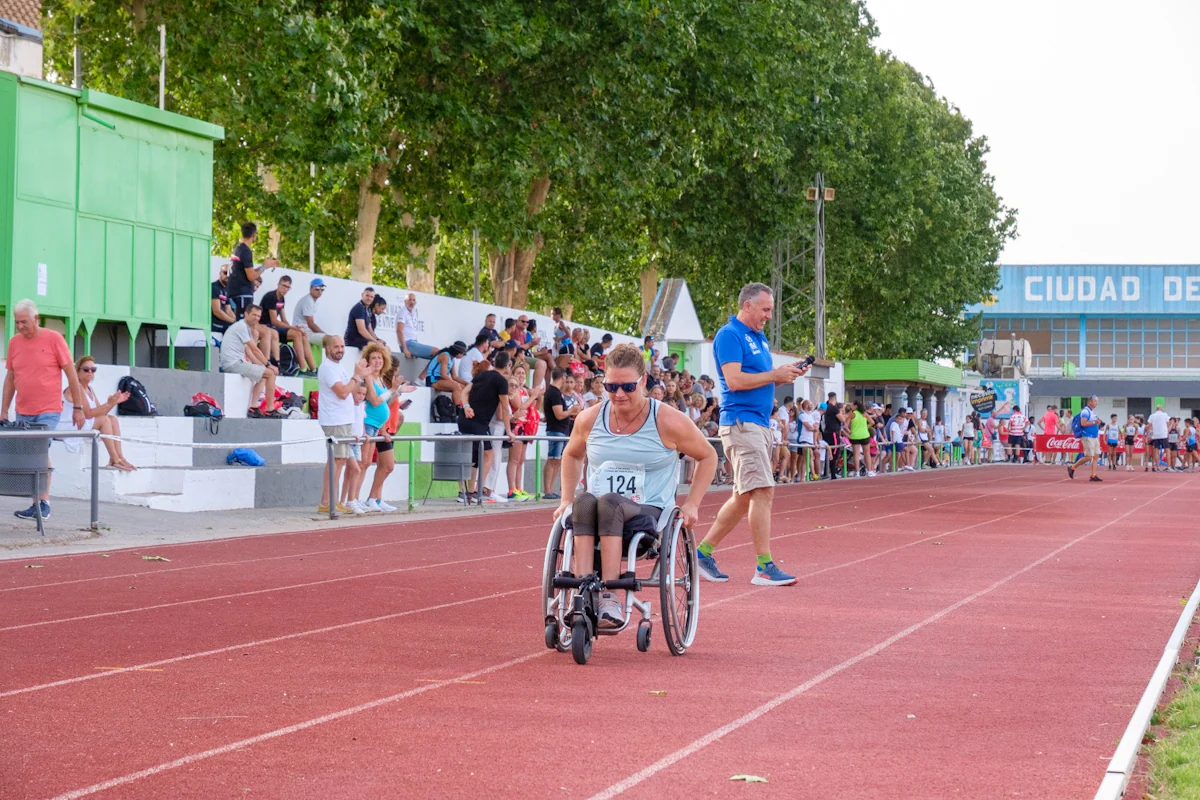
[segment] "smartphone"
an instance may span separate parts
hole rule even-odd
[[[810,354],[806,358],[799,362],[795,364],[796,368],[802,369],[811,365],[815,362],[816,359],[815,356]]]
[[[399,408],[401,411],[406,410],[412,405],[412,399],[407,399],[400,403]]]

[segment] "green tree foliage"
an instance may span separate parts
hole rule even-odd
[[[485,300],[525,307],[572,306],[576,318],[635,333],[640,320],[639,286],[653,290],[656,275],[685,277],[705,329],[712,332],[732,310],[741,283],[768,279],[774,243],[789,238],[801,249],[811,240],[812,207],[803,194],[818,171],[839,194],[827,208],[828,338],[831,354],[843,357],[927,357],[953,355],[974,336],[960,309],[987,297],[997,280],[996,258],[1015,228],[1014,213],[996,196],[986,163],[987,143],[925,77],[873,47],[874,25],[860,0],[270,0],[247,5],[221,0],[49,0],[46,5],[47,64],[57,75],[71,74],[72,17],[81,14],[85,82],[93,87],[153,105],[158,97],[158,23],[169,27],[168,109],[222,124],[229,138],[216,147],[215,248],[229,249],[239,221],[252,217],[282,233],[281,258],[302,264],[309,231],[315,229],[321,263],[390,284],[418,281],[442,294],[471,295],[471,231],[482,234]],[[811,340],[811,317],[800,315],[784,334],[800,348]]]

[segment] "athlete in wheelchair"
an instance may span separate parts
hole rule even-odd
[[[650,645],[651,603],[636,596],[641,589],[658,587],[665,638],[671,654],[682,655],[694,640],[699,610],[699,573],[692,529],[697,521],[699,503],[716,472],[717,454],[688,416],[647,396],[645,389],[645,364],[640,350],[630,345],[618,345],[606,358],[605,388],[608,399],[578,415],[562,459],[562,496],[548,544],[543,579],[546,646],[572,652],[577,663],[587,663],[595,636],[618,633],[627,627],[634,608],[639,612],[637,646],[643,653]],[[698,462],[686,503],[676,507],[676,494],[681,453]],[[586,458],[587,492],[578,492]],[[639,561],[647,563],[642,575],[638,574]]]

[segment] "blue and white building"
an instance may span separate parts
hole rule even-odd
[[[1200,416],[1200,265],[1002,265],[1001,284],[992,301],[969,310],[982,315],[981,339],[1023,339],[1029,342],[1029,364],[1022,365],[1031,381],[1030,406],[1038,413],[1049,404],[1078,407],[1080,399],[1096,393],[1102,414],[1147,414],[1160,402],[1171,415]]]

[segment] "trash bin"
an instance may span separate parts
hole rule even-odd
[[[28,497],[45,492],[48,479],[49,459],[49,439],[8,437],[4,434],[8,431],[49,430],[47,425],[35,423],[9,423],[0,428],[0,495]],[[32,476],[41,472],[37,492],[33,490]]]

